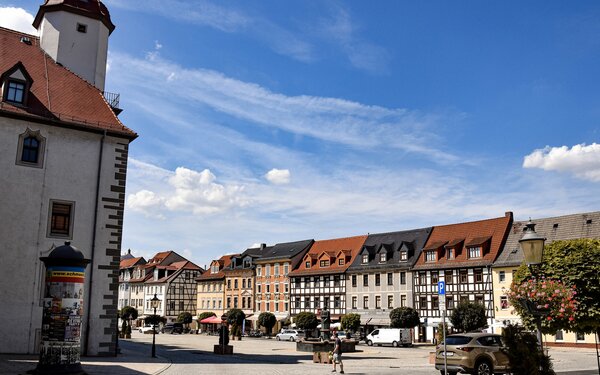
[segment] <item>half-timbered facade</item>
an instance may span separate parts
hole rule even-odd
[[[273,328],[277,331],[281,326],[281,321],[289,317],[290,293],[289,276],[289,272],[298,266],[304,255],[308,250],[315,240],[308,240],[276,244],[271,248],[263,253],[262,257],[256,260],[255,285],[255,301],[254,317],[258,317],[263,312],[270,312],[274,314],[277,320],[277,325]]]
[[[234,254],[232,255],[223,255],[220,259],[212,261],[209,268],[200,276],[196,279],[197,283],[197,301],[196,310],[198,315],[205,312],[212,312],[220,317],[226,312],[225,299],[225,276],[224,269],[230,267],[232,257],[240,254]]]
[[[377,234],[369,234],[363,246],[347,271],[346,288],[347,312],[357,313],[361,315],[361,323],[368,329],[390,325],[389,313],[393,308],[413,305],[412,276],[410,269],[420,255],[421,251],[431,232],[432,228],[424,228],[412,230]]]
[[[509,324],[521,323],[521,319],[514,311],[508,300],[508,294],[514,273],[523,263],[523,254],[519,241],[523,236],[527,221],[517,221],[512,224],[504,249],[492,266],[492,270],[494,282],[494,295],[495,313],[494,322],[492,326],[496,332],[501,332],[502,328]],[[568,240],[584,238],[600,238],[600,211],[531,220],[535,225],[535,232],[546,238],[546,244],[560,240]],[[574,332],[560,331],[553,335],[545,335],[543,342],[556,345],[590,345],[595,343],[594,336]]]
[[[438,226],[434,227],[431,234],[413,268],[414,306],[418,311],[424,325],[419,329],[418,341],[431,341],[434,337],[436,328],[441,321],[440,298],[445,298],[442,302],[449,313],[459,302],[464,300],[483,304],[491,326],[494,315],[493,287],[491,266],[504,246],[512,221],[512,212],[507,212],[504,217],[471,222]],[[439,296],[438,281],[445,281],[446,287],[445,296]]]
[[[290,312],[292,317],[303,311],[308,311],[319,314],[326,306],[330,313],[332,321],[337,320],[346,312],[346,281],[345,272],[352,263],[366,240],[367,235],[327,240],[315,241],[308,252],[304,255],[297,269],[290,272]]]

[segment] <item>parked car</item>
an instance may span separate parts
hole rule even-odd
[[[164,333],[168,333],[173,334],[177,333],[181,334],[184,332],[184,328],[182,323],[167,323],[162,327],[161,332]]]
[[[153,333],[153,326],[151,325],[147,325],[139,327],[138,331],[141,333],[145,333],[143,334],[149,333],[149,334]],[[154,333],[158,333],[158,329],[157,331]]]
[[[297,341],[302,337],[304,336],[304,333],[300,331],[296,330],[283,330],[283,331],[277,334],[276,336],[276,340],[281,341],[281,340],[288,341]]]
[[[372,331],[365,339],[367,345],[371,346],[375,344],[379,346],[384,345],[392,345],[393,347],[404,346],[408,346],[412,345],[413,338],[412,334],[412,330],[407,328],[380,328]]]
[[[454,375],[460,372],[478,375],[489,375],[509,372],[509,360],[501,336],[496,334],[482,333],[466,333],[462,334],[454,334],[446,337],[446,350],[444,353],[444,343],[440,344],[436,348],[435,368],[444,374],[444,357],[446,357],[448,374]]]

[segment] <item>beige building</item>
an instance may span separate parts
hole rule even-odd
[[[199,315],[205,312],[211,312],[215,313],[217,317],[221,317],[226,311],[225,306],[225,276],[224,269],[230,267],[232,257],[239,255],[237,254],[233,255],[223,255],[220,259],[212,261],[209,268],[201,276],[196,279],[197,283],[197,307],[196,314]]]
[[[509,323],[515,324],[521,322],[520,318],[514,311],[508,300],[508,296],[514,273],[523,262],[523,256],[519,241],[523,235],[523,231],[527,222],[523,221],[518,221],[513,223],[503,251],[492,267],[495,312],[493,326],[494,332],[501,332],[502,328]],[[600,212],[591,212],[589,213],[577,214],[531,220],[536,225],[535,231],[540,235],[546,238],[546,244],[559,240],[564,240],[584,238],[600,238]],[[559,331],[554,335],[544,335],[544,342],[553,345],[590,345],[595,344],[594,335],[587,335],[564,331]]]

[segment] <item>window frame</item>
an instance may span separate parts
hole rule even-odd
[[[74,218],[75,214],[76,202],[72,201],[61,200],[55,199],[50,199],[49,204],[48,213],[47,236],[49,238],[73,239]],[[63,234],[55,231],[53,223],[54,221],[53,217],[55,216],[53,213],[55,204],[69,206],[68,229],[68,234]]]
[[[43,168],[44,164],[45,154],[45,150],[46,138],[42,136],[39,130],[35,131],[28,128],[23,133],[19,135],[18,140],[16,159],[16,165],[38,168]],[[37,152],[37,162],[32,162],[23,160],[23,152],[25,148],[24,144],[26,139],[31,138],[36,139],[38,143]]]

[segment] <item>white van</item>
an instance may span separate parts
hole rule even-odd
[[[367,335],[365,340],[368,345],[371,346],[374,344],[381,346],[382,345],[392,345],[393,347],[404,346],[411,346],[413,341],[413,333],[412,329],[406,328],[382,328],[378,329],[374,329],[371,333]]]

